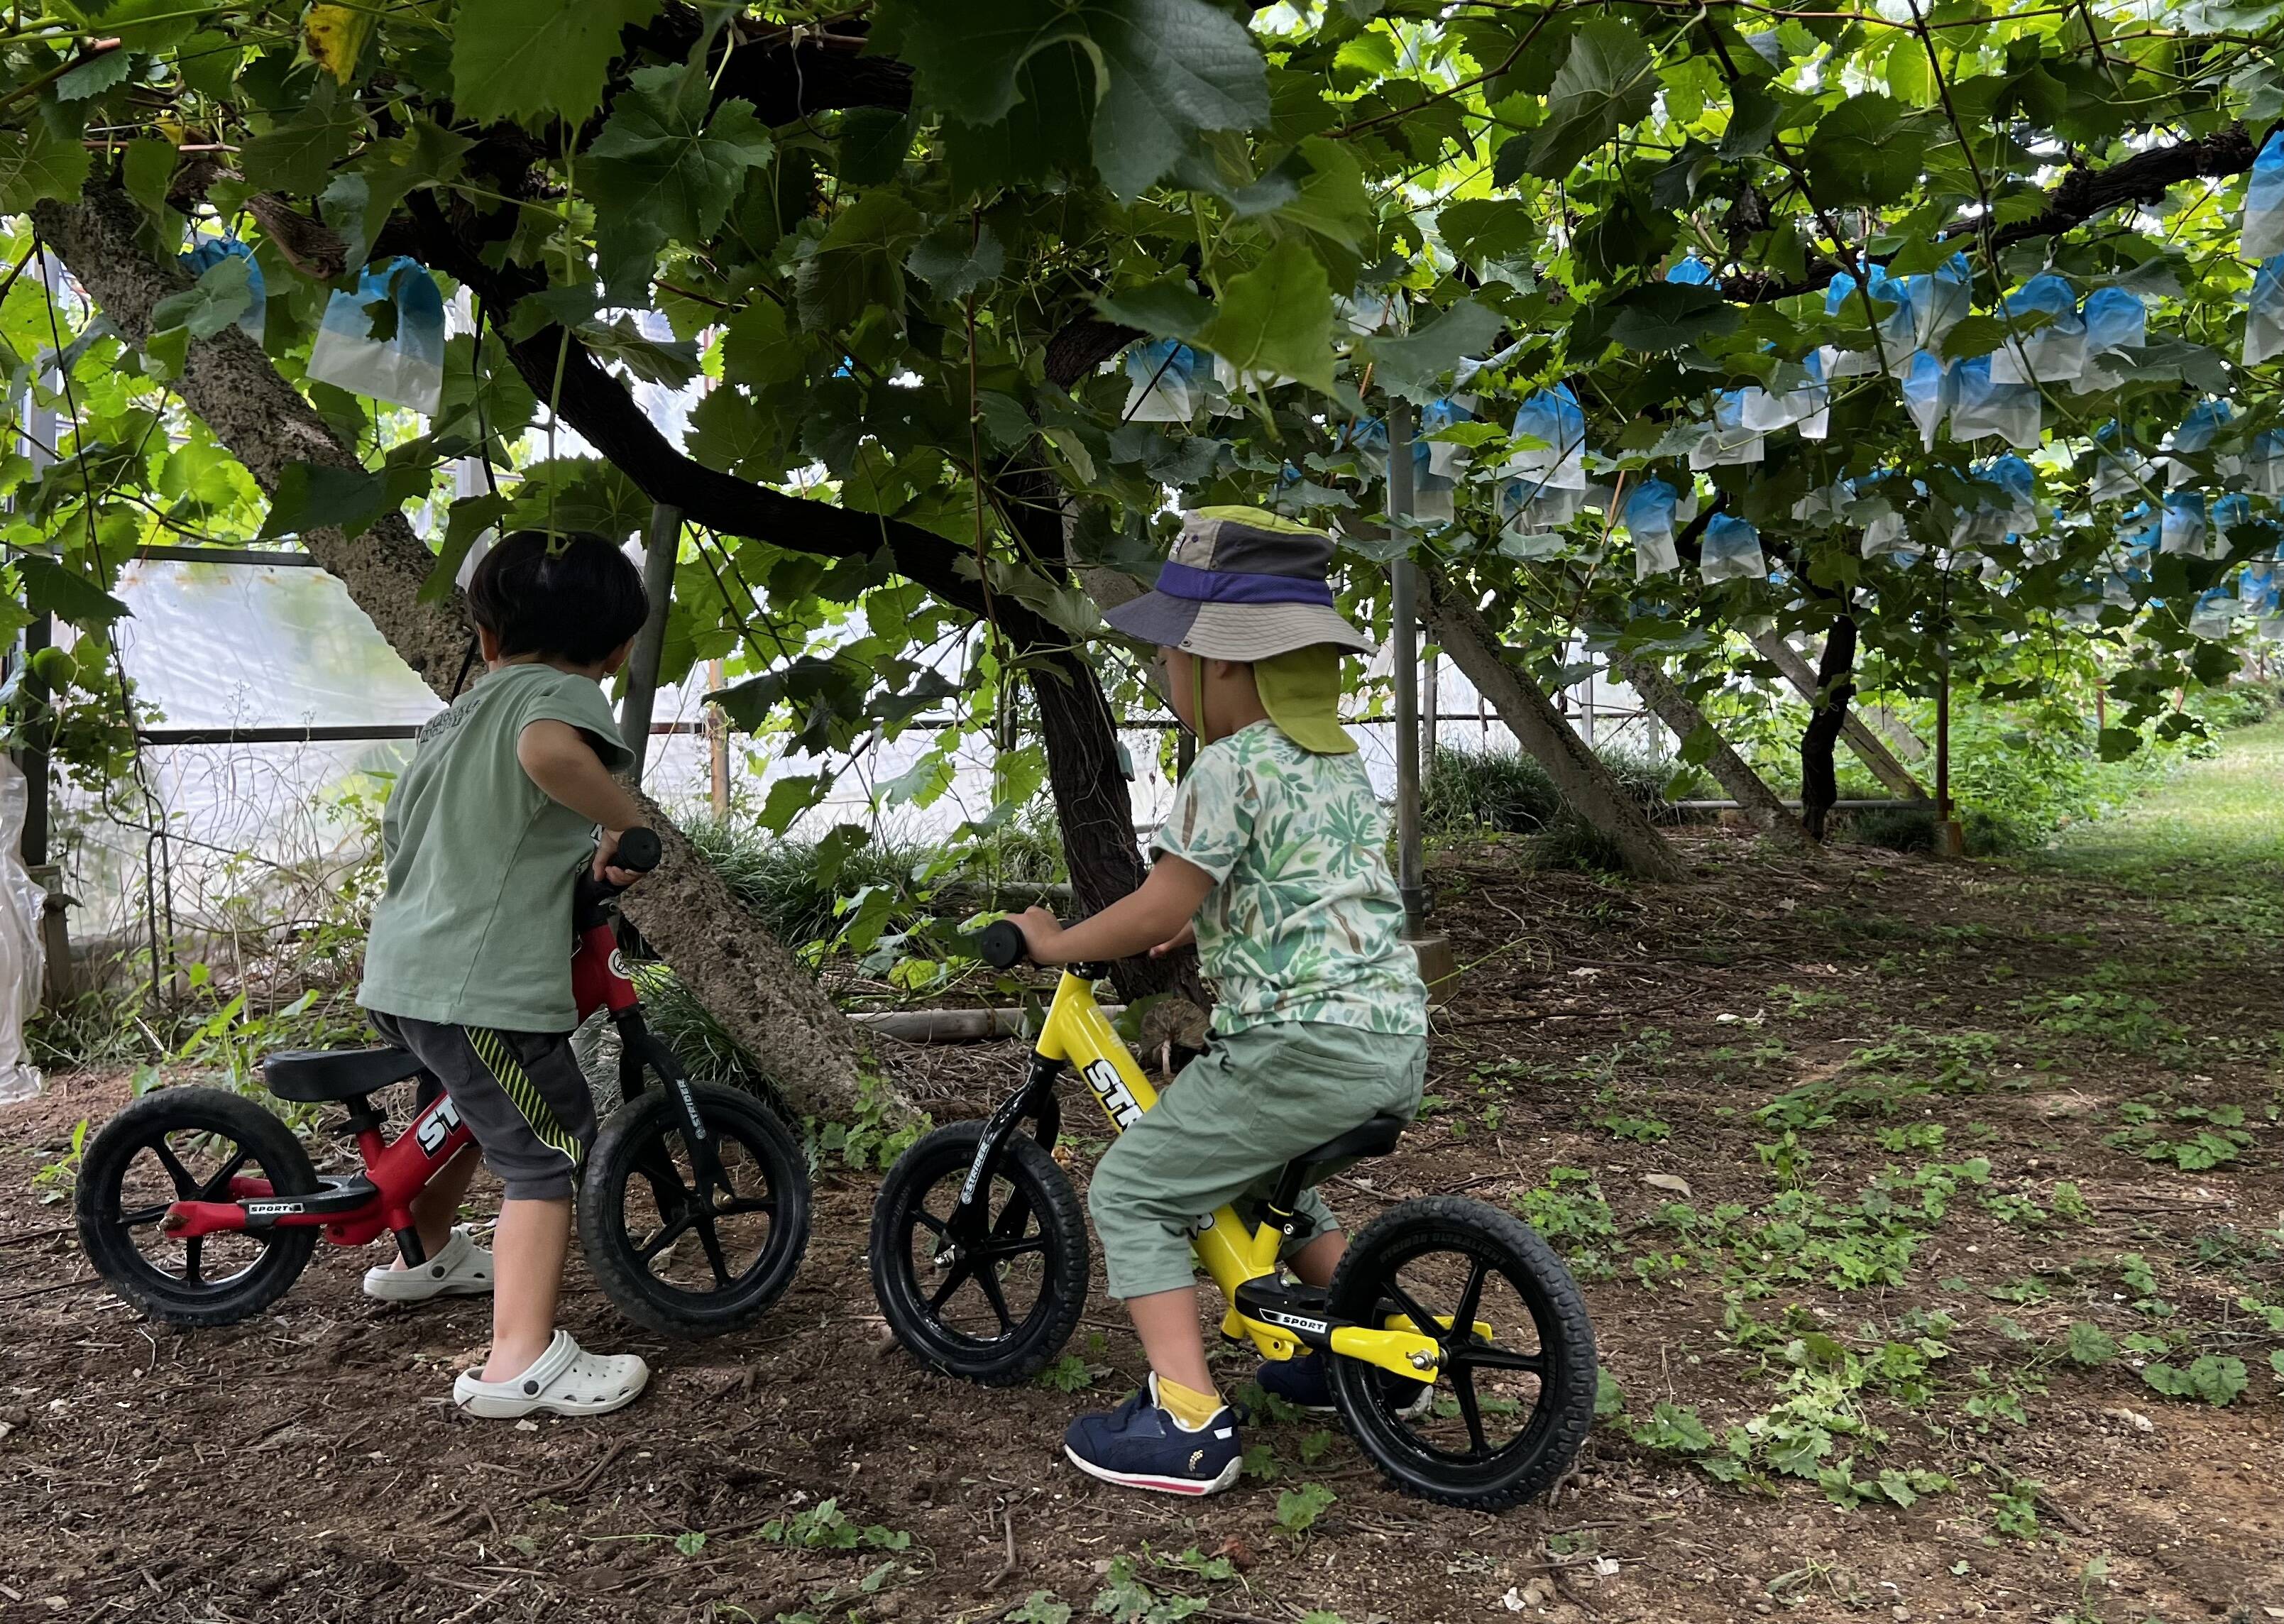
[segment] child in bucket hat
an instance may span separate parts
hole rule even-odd
[[[1126,1300],[1152,1369],[1146,1386],[1112,1412],[1079,1417],[1066,1434],[1066,1455],[1087,1473],[1131,1487],[1199,1495],[1229,1487],[1239,1476],[1242,1443],[1206,1362],[1188,1235],[1198,1218],[1227,1202],[1257,1203],[1289,1159],[1378,1114],[1415,1114],[1426,1072],[1426,997],[1385,856],[1386,818],[1337,714],[1341,652],[1372,652],[1371,640],[1338,613],[1326,576],[1334,550],[1328,536],[1256,509],[1220,507],[1193,511],[1154,590],[1107,613],[1116,630],[1158,645],[1170,701],[1201,746],[1153,845],[1157,858],[1145,885],[1119,902],[1068,929],[1041,908],[1020,918],[1033,958],[1043,964],[1165,953],[1193,941],[1218,993],[1213,1044],[1100,1159],[1088,1193],[1113,1295]],[[1335,1218],[1312,1190],[1285,1261],[1306,1282],[1326,1284],[1346,1245]],[[1333,1407],[1320,1355],[1262,1367],[1264,1389],[1309,1409]]]

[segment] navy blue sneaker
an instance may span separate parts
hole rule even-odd
[[[1265,1394],[1297,1409],[1316,1413],[1330,1413],[1337,1409],[1331,1389],[1324,1355],[1314,1350],[1285,1361],[1263,1361],[1255,1378]],[[1403,1418],[1415,1419],[1426,1413],[1433,1398],[1433,1383],[1408,1381],[1385,1370],[1375,1372],[1384,1392]]]
[[[1080,1416],[1066,1433],[1066,1455],[1077,1468],[1097,1478],[1127,1487],[1185,1495],[1202,1495],[1231,1487],[1240,1473],[1242,1451],[1235,1416],[1226,1405],[1198,1431],[1185,1430],[1156,1401],[1156,1378],[1153,1374],[1147,1386],[1109,1413]]]

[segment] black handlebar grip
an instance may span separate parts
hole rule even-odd
[[[661,860],[662,849],[660,839],[654,832],[645,827],[635,827],[622,832],[611,865],[628,871],[646,872],[654,869]]]
[[[977,937],[978,949],[982,959],[995,969],[1006,970],[1023,961],[1027,952],[1027,945],[1021,931],[1011,921],[1002,919],[985,926]]]

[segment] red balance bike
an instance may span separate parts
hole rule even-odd
[[[388,1231],[410,1268],[426,1261],[410,1212],[413,1199],[473,1138],[450,1099],[409,1051],[390,1048],[272,1054],[262,1065],[265,1086],[284,1101],[346,1105],[348,1116],[332,1131],[354,1139],[364,1166],[356,1174],[320,1175],[289,1125],[257,1103],[225,1089],[193,1086],[154,1091],[113,1117],[87,1147],[76,1184],[76,1223],[86,1255],[118,1295],[157,1319],[185,1327],[231,1323],[258,1313],[286,1292],[309,1261],[320,1234],[339,1246],[360,1247]],[[810,1191],[804,1149],[759,1098],[734,1089],[693,1081],[646,1025],[613,928],[614,887],[587,874],[575,892],[574,990],[581,1019],[606,1010],[620,1037],[620,1102],[605,1120],[583,1174],[577,1203],[581,1243],[598,1283],[630,1320],[663,1335],[712,1335],[756,1321],[790,1285],[809,1238]],[[391,1142],[372,1097],[385,1087],[418,1078],[419,1095],[411,1126]],[[651,830],[624,833],[615,860],[620,868],[645,871],[659,862],[660,844]]]

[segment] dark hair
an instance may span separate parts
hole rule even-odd
[[[640,572],[621,549],[595,533],[524,530],[505,536],[483,557],[473,574],[466,596],[476,625],[496,635],[499,654],[555,656],[582,666],[598,662],[634,636],[647,617],[648,603]]]

